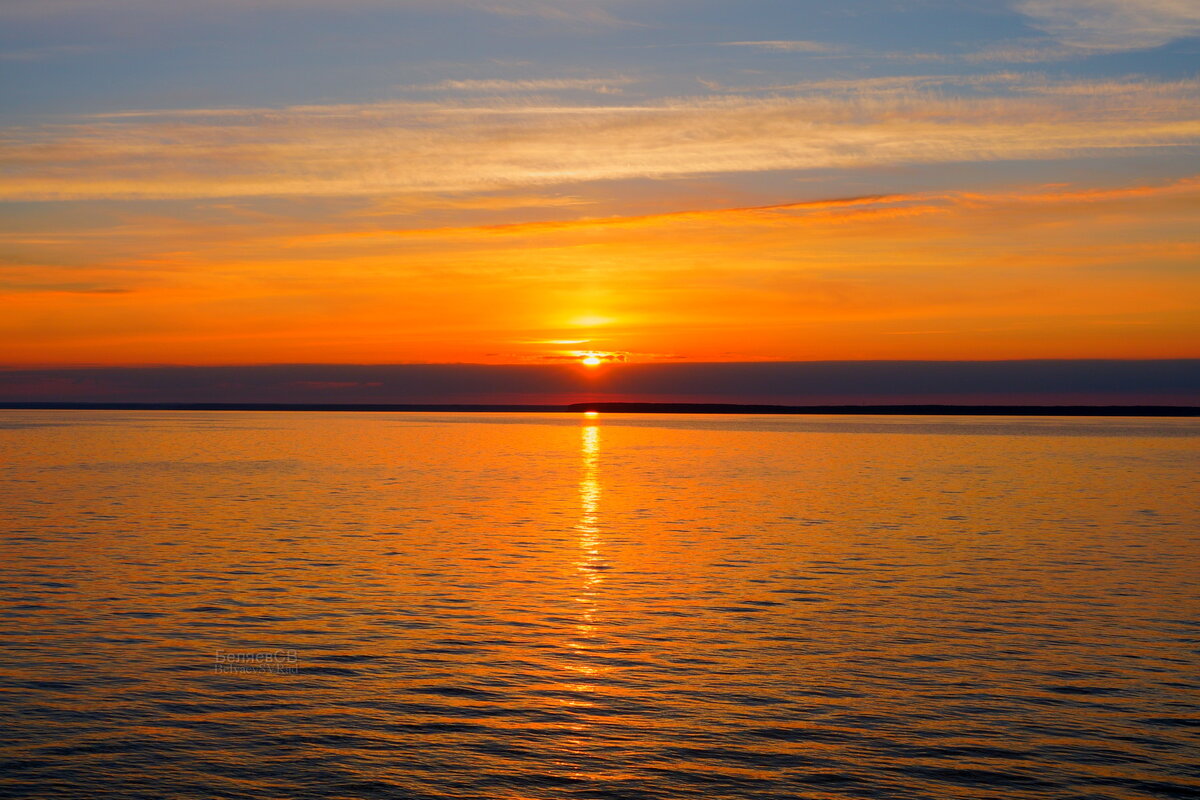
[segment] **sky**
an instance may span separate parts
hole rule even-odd
[[[1200,0],[737,0],[75,0],[5,0],[0,8],[0,366],[6,369],[311,364],[579,365],[589,355],[609,371],[655,363],[1195,358],[1200,355],[1200,74]]]

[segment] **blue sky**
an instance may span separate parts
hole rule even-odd
[[[1194,77],[1200,16],[1196,3],[1183,0],[1030,0],[1026,2],[864,1],[836,3],[692,0],[479,2],[216,0],[174,4],[143,0],[11,0],[0,10],[7,114],[65,114],[148,108],[267,106],[376,100],[439,94],[432,87],[450,81],[490,80],[501,93],[498,82],[623,80],[622,95],[642,98],[704,93],[704,82],[751,90],[806,81],[920,74],[971,75],[1002,69],[1080,77],[1120,76],[1134,73],[1168,79]]]
[[[1021,101],[1062,97],[1047,107],[1062,110],[1105,91],[1144,96],[1133,113],[1161,114],[1163,102],[1176,104],[1172,120],[1188,118],[1178,106],[1195,99],[1200,5],[1192,0],[991,0],[975,3],[915,0],[845,2],[673,0],[569,2],[565,0],[339,0],[212,0],[175,4],[141,0],[11,0],[0,9],[3,118],[23,136],[36,136],[37,126],[59,126],[41,134],[49,138],[72,122],[122,131],[150,118],[96,116],[136,111],[256,110],[276,112],[278,126],[310,129],[327,109],[356,105],[368,132],[372,113],[378,127],[446,127],[453,136],[465,127],[421,118],[422,107],[434,104],[531,110],[564,108],[613,109],[617,124],[646,110],[688,104],[717,113],[735,103],[765,107],[772,100],[825,99],[846,109],[922,93],[932,101],[995,102],[994,117],[1026,124],[1040,109],[1020,108]],[[1129,171],[1115,159],[1096,164],[1095,153],[1139,159],[1138,173],[1170,175],[1197,154],[1191,129],[1125,142],[1121,133],[1023,149],[992,141],[964,154],[946,153],[946,162],[995,164],[1008,175],[1021,161],[1094,157],[1066,176],[1091,169]],[[598,180],[746,173],[773,199],[772,178],[795,166],[809,171],[846,166],[836,158],[744,159],[719,155],[690,169],[611,169],[583,174]],[[941,158],[901,151],[868,159],[886,168],[941,163]],[[288,192],[285,186],[237,191],[245,195]],[[162,195],[150,187],[129,187],[124,195]],[[8,192],[10,199],[40,199],[34,190]],[[1110,108],[1076,113],[1084,123]],[[928,186],[941,182],[936,168],[929,168]],[[365,187],[370,194],[409,186]],[[836,191],[838,179],[814,181]],[[1150,93],[1167,96],[1149,109]]]

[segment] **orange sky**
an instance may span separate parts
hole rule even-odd
[[[397,227],[393,216],[356,212],[305,223],[229,210],[217,220],[200,222],[132,215],[110,229],[82,234],[9,235],[8,245],[87,265],[85,285],[53,286],[65,268],[9,269],[9,283],[42,289],[10,292],[0,327],[12,364],[342,362],[529,362],[590,350],[619,353],[631,360],[800,360],[893,358],[1182,357],[1197,355],[1195,220],[1200,181],[1193,179],[1081,192],[1068,187],[1020,187],[988,194],[935,192],[762,207],[566,219],[540,208],[546,221],[492,225]]]
[[[438,30],[446,43],[482,30],[485,53],[443,53],[415,38],[395,54],[388,85],[348,50],[318,75],[300,43],[323,0],[288,15],[245,17],[237,4],[225,6],[227,47],[250,65],[256,40],[295,70],[270,81],[248,66],[231,80],[189,27],[187,10],[146,12],[145,31],[122,33],[128,63],[84,50],[67,50],[55,39],[80,28],[71,4],[0,9],[0,20],[25,36],[5,63],[32,83],[8,110],[0,137],[0,342],[0,365],[551,362],[589,352],[635,362],[884,359],[1158,358],[1200,356],[1200,264],[1199,80],[1176,52],[1200,31],[1200,20],[1162,3],[1065,0],[1011,3],[987,16],[963,8],[938,26],[889,6],[892,43],[865,21],[756,1],[741,33],[722,41],[699,18],[599,5],[586,15],[554,0],[497,10],[468,3],[449,17],[423,4],[361,8],[364,41],[379,31]],[[134,70],[161,57],[156,36],[197,51],[183,71]],[[89,69],[108,77],[107,88],[84,91]],[[924,50],[903,50],[906,34],[921,29]],[[288,38],[267,23],[272,16],[297,27]],[[54,61],[58,77],[33,68]]]

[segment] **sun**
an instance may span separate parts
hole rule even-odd
[[[581,365],[590,369],[594,369],[601,366],[624,361],[624,354],[609,351],[593,350],[575,350],[570,355]]]

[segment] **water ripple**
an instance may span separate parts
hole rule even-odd
[[[48,798],[478,798],[482,800],[821,798],[1122,800],[1200,797],[1200,639],[1194,421],[704,419],[401,415],[4,412],[0,415],[0,513],[10,533],[0,544],[0,730],[0,796]]]

